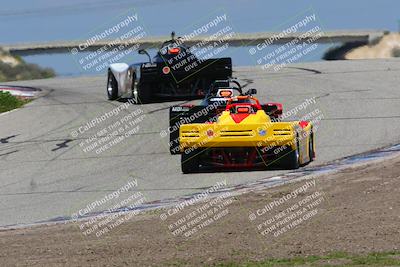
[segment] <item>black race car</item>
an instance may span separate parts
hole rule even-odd
[[[244,93],[240,84],[236,79],[229,79],[225,80],[217,80],[212,83],[205,97],[199,105],[190,104],[186,104],[170,107],[169,112],[169,126],[170,140],[169,145],[171,154],[180,154],[179,139],[179,128],[181,124],[214,122],[218,117],[218,116],[226,107],[227,101],[233,96],[253,95],[257,93],[257,89],[250,89]],[[283,111],[281,103],[274,103],[261,104],[262,108],[271,118],[278,119]]]
[[[192,53],[190,48],[183,43],[182,38],[175,38],[173,32],[170,40],[164,42],[157,53],[152,59],[147,51],[142,49],[137,52],[148,56],[148,62],[137,63],[129,65],[125,63],[119,63],[111,64],[108,69],[107,95],[110,100],[132,97],[135,103],[148,103],[157,98],[167,97],[170,98],[186,98],[203,97],[214,80],[222,79],[226,79],[232,76],[232,63],[231,58],[218,58],[202,59],[198,58]]]

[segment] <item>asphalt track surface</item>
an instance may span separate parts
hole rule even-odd
[[[168,107],[181,101],[150,104],[139,106],[130,105],[125,110],[76,137],[72,137],[71,133],[95,118],[109,112],[123,103],[107,101],[105,93],[105,76],[62,78],[17,82],[11,84],[37,87],[45,90],[45,95],[22,108],[0,116],[0,226],[33,223],[71,215],[94,201],[99,200],[136,178],[139,185],[133,190],[142,192],[148,202],[196,193],[225,179],[229,185],[237,185],[273,176],[286,172],[281,170],[205,173],[183,175],[180,170],[180,156],[170,156],[168,148],[168,138],[162,138],[159,132],[168,128]],[[308,63],[292,65],[278,72],[265,71],[255,67],[236,67],[234,75],[247,84],[246,88],[258,88],[258,98],[263,102],[270,101],[283,102],[285,111],[294,108],[308,98],[315,97],[317,102],[300,113],[309,112],[319,108],[324,116],[316,133],[317,158],[310,166],[320,165],[343,157],[397,143],[400,139],[400,60],[384,60],[341,61]],[[102,153],[84,152],[80,144],[106,127],[140,107],[146,116],[139,126],[137,134],[126,138]],[[119,199],[100,206],[97,210],[104,210],[130,196],[132,192],[122,193]]]

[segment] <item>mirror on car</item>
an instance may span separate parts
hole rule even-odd
[[[246,95],[253,95],[257,94],[257,89],[256,89],[252,88],[254,89],[249,89],[246,93]]]
[[[150,56],[148,52],[144,49],[139,49],[138,52],[138,54],[145,55],[147,55],[149,62],[152,63],[151,57]]]

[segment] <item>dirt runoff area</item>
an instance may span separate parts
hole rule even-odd
[[[339,173],[318,177],[258,192],[252,192],[235,197],[226,194],[222,197],[189,206],[137,215],[123,223],[109,222],[108,226],[111,230],[98,236],[94,233],[84,232],[96,223],[84,225],[80,222],[13,230],[4,230],[0,232],[0,266],[158,266],[207,266],[223,263],[239,264],[251,261],[261,261],[273,258],[289,258],[310,255],[326,255],[333,252],[345,252],[361,255],[373,252],[398,251],[400,244],[399,224],[400,216],[400,156],[389,160],[347,169]]]

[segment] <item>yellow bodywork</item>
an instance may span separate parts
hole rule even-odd
[[[270,117],[262,110],[258,110],[255,114],[250,114],[239,123],[235,122],[231,116],[229,111],[223,111],[217,121],[212,123],[185,124],[180,126],[179,137],[181,147],[181,151],[190,148],[227,147],[273,147],[290,146],[293,150],[297,148],[297,143],[299,146],[300,162],[305,162],[309,156],[308,139],[308,135],[311,130],[311,122],[303,128],[299,126],[299,121],[285,122],[277,122],[271,121]],[[296,141],[296,135],[300,137]]]

